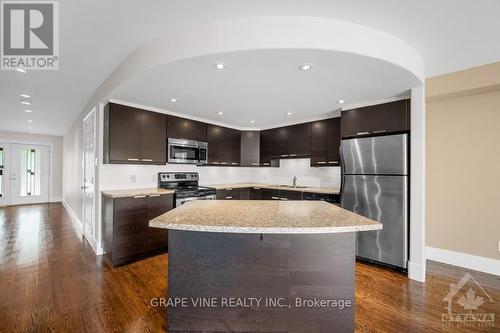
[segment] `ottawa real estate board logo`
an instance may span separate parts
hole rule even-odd
[[[467,272],[456,284],[450,284],[450,289],[448,293],[443,299],[446,304],[447,312],[442,314],[442,322],[444,326],[451,327],[478,327],[483,328],[495,326],[495,314],[484,310],[480,307],[487,303],[494,303],[493,299],[471,274]]]
[[[1,51],[0,58],[1,64],[0,69],[5,70],[16,70],[20,71],[35,70],[57,70],[59,62],[58,9],[58,2],[54,1],[39,1],[33,2],[11,1],[0,1],[1,9]]]

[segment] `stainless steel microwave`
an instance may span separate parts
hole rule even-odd
[[[193,164],[202,165],[207,164],[208,152],[208,145],[206,142],[202,142],[191,140],[168,138],[168,163],[187,164]]]

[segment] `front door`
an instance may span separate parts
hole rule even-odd
[[[11,189],[10,198],[10,204],[14,205],[21,204],[43,203],[49,201],[50,157],[50,151],[49,146],[24,144],[11,144],[10,162],[10,185]]]
[[[90,240],[94,237],[94,205],[95,193],[94,195],[95,187],[95,174],[94,176],[95,168],[95,111],[93,111],[83,120],[83,139],[84,143],[83,150],[83,183],[82,187],[83,193],[83,229],[85,237]]]

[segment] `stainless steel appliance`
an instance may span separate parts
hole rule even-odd
[[[408,207],[409,201],[408,138],[407,134],[341,140],[342,174],[341,206],[346,209],[381,222],[383,226],[382,230],[357,233],[356,254],[359,258],[378,262],[407,270],[408,254],[408,232],[409,228]]]
[[[208,152],[208,145],[206,142],[202,142],[191,140],[168,138],[168,163],[189,164],[193,164],[202,165],[207,164]]]
[[[158,188],[170,189],[175,191],[175,208],[187,202],[195,200],[215,200],[216,196],[216,189],[209,187],[199,186],[198,182],[199,180],[199,175],[195,172],[160,172],[158,175]]]

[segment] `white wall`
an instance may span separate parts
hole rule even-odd
[[[63,137],[59,136],[43,135],[5,131],[0,131],[0,142],[13,143],[22,143],[42,145],[47,145],[51,147],[51,169],[50,192],[50,201],[56,202],[61,200],[63,194],[62,189],[62,172],[63,168],[62,164],[63,148]]]
[[[179,165],[169,164],[165,166],[110,165],[110,164],[100,166],[100,190],[142,188],[153,187],[157,187],[157,173],[163,171],[175,171],[198,172],[200,175],[200,183],[205,185],[216,184],[224,184],[246,182],[251,182],[277,184],[290,184],[294,176],[298,177],[297,185],[303,185],[340,188],[340,167],[310,168],[310,159],[294,159],[290,160],[281,160],[280,168],[256,168],[234,167],[198,167],[190,165]]]

